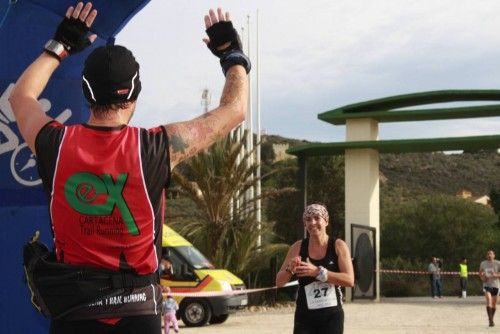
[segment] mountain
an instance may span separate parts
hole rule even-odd
[[[500,189],[500,154],[494,151],[480,151],[460,154],[446,154],[441,152],[425,153],[380,154],[380,166],[381,186],[391,189],[405,189],[407,195],[438,193],[454,195],[463,190],[471,191],[473,198],[488,194],[492,188]],[[291,139],[278,136],[265,136],[262,143],[283,144],[289,144],[291,148],[296,145],[307,143],[307,141]]]
[[[440,152],[428,153],[382,154],[380,158],[380,169],[382,182],[389,187],[399,187],[407,189],[416,194],[423,193],[440,193],[454,195],[463,190],[471,191],[473,198],[489,194],[491,189],[500,187],[500,153],[486,152],[455,154],[445,154]]]

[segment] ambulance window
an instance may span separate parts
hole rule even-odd
[[[205,258],[202,253],[195,248],[191,246],[183,246],[175,248],[190,264],[193,268],[198,269],[213,269],[214,267],[210,262],[210,261]]]
[[[184,263],[175,252],[171,251],[170,250],[169,255],[170,259],[172,263],[173,275],[173,277],[174,281],[177,277],[177,279],[181,278],[181,272],[182,264]]]

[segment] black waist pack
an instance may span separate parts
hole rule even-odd
[[[31,293],[31,301],[35,308],[45,316],[54,319],[62,319],[66,315],[101,299],[117,295],[134,288],[159,283],[159,278],[157,273],[141,276],[128,272],[118,272],[105,269],[72,265],[57,262],[54,252],[49,251],[48,247],[39,240],[39,231],[35,235],[23,248],[23,262],[26,282]]]

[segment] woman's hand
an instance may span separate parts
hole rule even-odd
[[[309,261],[308,257],[304,263],[304,261],[300,261],[297,265],[295,269],[295,272],[298,277],[308,277],[308,276],[312,277],[316,277],[319,273],[319,267],[316,266]]]
[[[292,273],[296,273],[297,268],[301,261],[301,257],[300,256],[296,256],[289,262],[288,267],[290,272]]]

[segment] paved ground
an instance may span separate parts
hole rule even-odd
[[[401,334],[422,334],[489,333],[500,332],[500,316],[497,316],[498,327],[491,328],[487,327],[487,318],[483,297],[476,296],[465,299],[460,299],[456,297],[446,297],[442,299],[423,298],[390,298],[382,299],[381,302],[358,301],[344,305],[346,319],[344,333],[349,334]],[[249,333],[272,334],[277,333],[281,334],[292,333],[294,308],[290,307],[261,309],[256,311],[243,311],[230,316],[224,324],[207,326],[202,328],[187,328],[181,323],[180,334],[194,333],[243,334]]]

